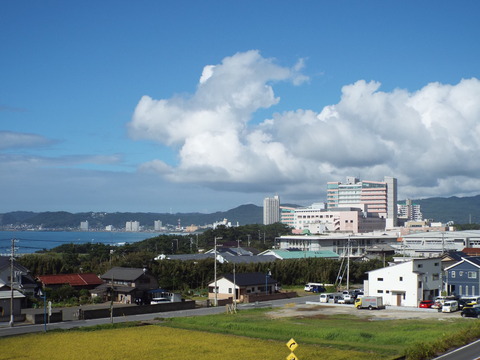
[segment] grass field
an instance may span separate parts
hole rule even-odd
[[[76,330],[27,335],[0,339],[0,359],[47,359],[51,360],[100,359],[104,360],[129,358],[148,359],[216,360],[225,359],[285,359],[290,353],[285,344],[291,337],[301,345],[294,351],[299,360],[382,359],[394,359],[404,354],[409,346],[417,342],[432,343],[446,335],[471,331],[474,326],[478,332],[479,322],[462,319],[442,320],[400,320],[374,321],[346,315],[307,317],[271,318],[269,309],[254,309],[237,313],[186,318],[165,319],[157,325],[92,330],[87,328]]]

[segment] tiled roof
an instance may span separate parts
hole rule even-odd
[[[221,254],[221,255],[225,260],[226,262],[231,263],[259,263],[274,262],[278,260],[278,258],[272,255],[262,255],[242,256],[238,256],[227,254]]]
[[[129,281],[134,281],[144,274],[144,270],[141,268],[134,268],[118,267],[114,267],[101,276],[102,279],[108,280],[113,278],[116,281],[122,280]]]
[[[296,251],[282,250],[271,250],[264,253],[274,253],[278,257],[282,259],[290,259],[313,258],[336,258],[334,259],[340,258],[338,254],[334,252],[329,250],[313,251],[302,251],[294,250]]]
[[[10,256],[0,256],[0,269],[2,269],[6,267],[10,267]],[[20,271],[27,273],[29,270],[23,266],[15,260],[14,261],[14,268]]]
[[[83,273],[81,274],[68,274],[46,275],[42,275],[37,277],[43,284],[47,285],[55,285],[68,284],[71,286],[79,286],[98,285],[104,283],[96,274],[92,273]]]
[[[267,280],[267,273],[255,272],[257,273],[237,273],[235,276],[235,284],[239,286],[260,285],[264,285]],[[227,274],[222,277],[234,283],[234,278],[233,274]],[[276,283],[277,281],[269,275],[268,280],[269,283]]]

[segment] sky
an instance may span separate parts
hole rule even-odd
[[[146,0],[132,1],[72,1],[0,0],[0,213],[19,211],[206,213],[225,211],[244,204],[263,205],[263,198],[279,194],[282,203],[308,205],[325,200],[328,181],[345,182],[347,176],[380,182],[388,175],[398,178],[398,199],[419,199],[432,197],[471,196],[480,194],[480,1],[322,1],[249,0],[163,1]]]

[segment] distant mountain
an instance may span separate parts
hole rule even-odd
[[[79,227],[81,221],[88,221],[91,228],[103,228],[108,225],[112,225],[116,228],[124,228],[127,221],[139,221],[142,226],[153,227],[154,221],[161,220],[164,226],[169,225],[175,226],[180,222],[181,226],[187,226],[192,224],[199,225],[206,225],[226,219],[233,224],[245,225],[248,224],[259,224],[263,223],[263,208],[252,204],[240,206],[236,208],[223,212],[217,212],[209,214],[195,213],[179,213],[175,214],[163,213],[123,213],[119,212],[115,213],[95,212],[80,213],[58,212],[25,212],[19,211],[0,214],[0,226],[5,226],[12,225],[17,227],[26,224],[48,228],[70,228],[74,229]]]
[[[480,195],[470,197],[455,197],[441,198],[439,197],[415,200],[411,200],[416,204],[420,205],[424,219],[432,219],[435,221],[445,222],[452,221],[457,224],[480,223]]]
[[[71,213],[67,212],[36,212],[19,211],[0,214],[0,226],[4,227],[11,225],[19,227],[24,224],[54,229],[62,228],[78,229],[81,221],[88,221],[91,228],[103,228],[108,225],[112,225],[116,228],[124,228],[127,221],[139,221],[142,226],[153,227],[154,220],[161,220],[164,226],[168,225],[175,226],[180,222],[183,227],[193,224],[203,226],[226,219],[233,224],[245,225],[250,224],[263,224],[263,208],[249,203],[224,212],[217,212],[208,214],[198,213],[178,213],[174,214],[164,213],[144,213],[138,212],[134,213],[124,212],[109,213],[101,212]],[[434,198],[411,200],[416,204],[420,205],[424,219],[431,219],[435,221],[444,222],[452,221],[457,224],[480,223],[480,195],[472,197],[464,197]],[[296,205],[289,205],[296,208]]]

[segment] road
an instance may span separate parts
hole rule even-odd
[[[216,314],[225,312],[225,307],[219,307],[199,308],[195,309],[155,313],[134,315],[118,317],[113,317],[113,322],[117,323],[133,321],[148,321],[157,318],[185,317],[190,316],[198,316]],[[31,333],[41,332],[45,331],[45,324],[32,325],[26,324],[17,324],[13,327],[9,327],[7,322],[0,324],[0,337],[10,336]],[[262,302],[250,304],[239,304],[237,308],[241,309],[270,306],[273,307],[280,307],[290,303],[303,304],[307,301],[318,301],[318,294],[312,296],[300,297]],[[102,319],[80,320],[47,324],[47,330],[60,329],[67,329],[111,323],[111,318],[100,318]]]

